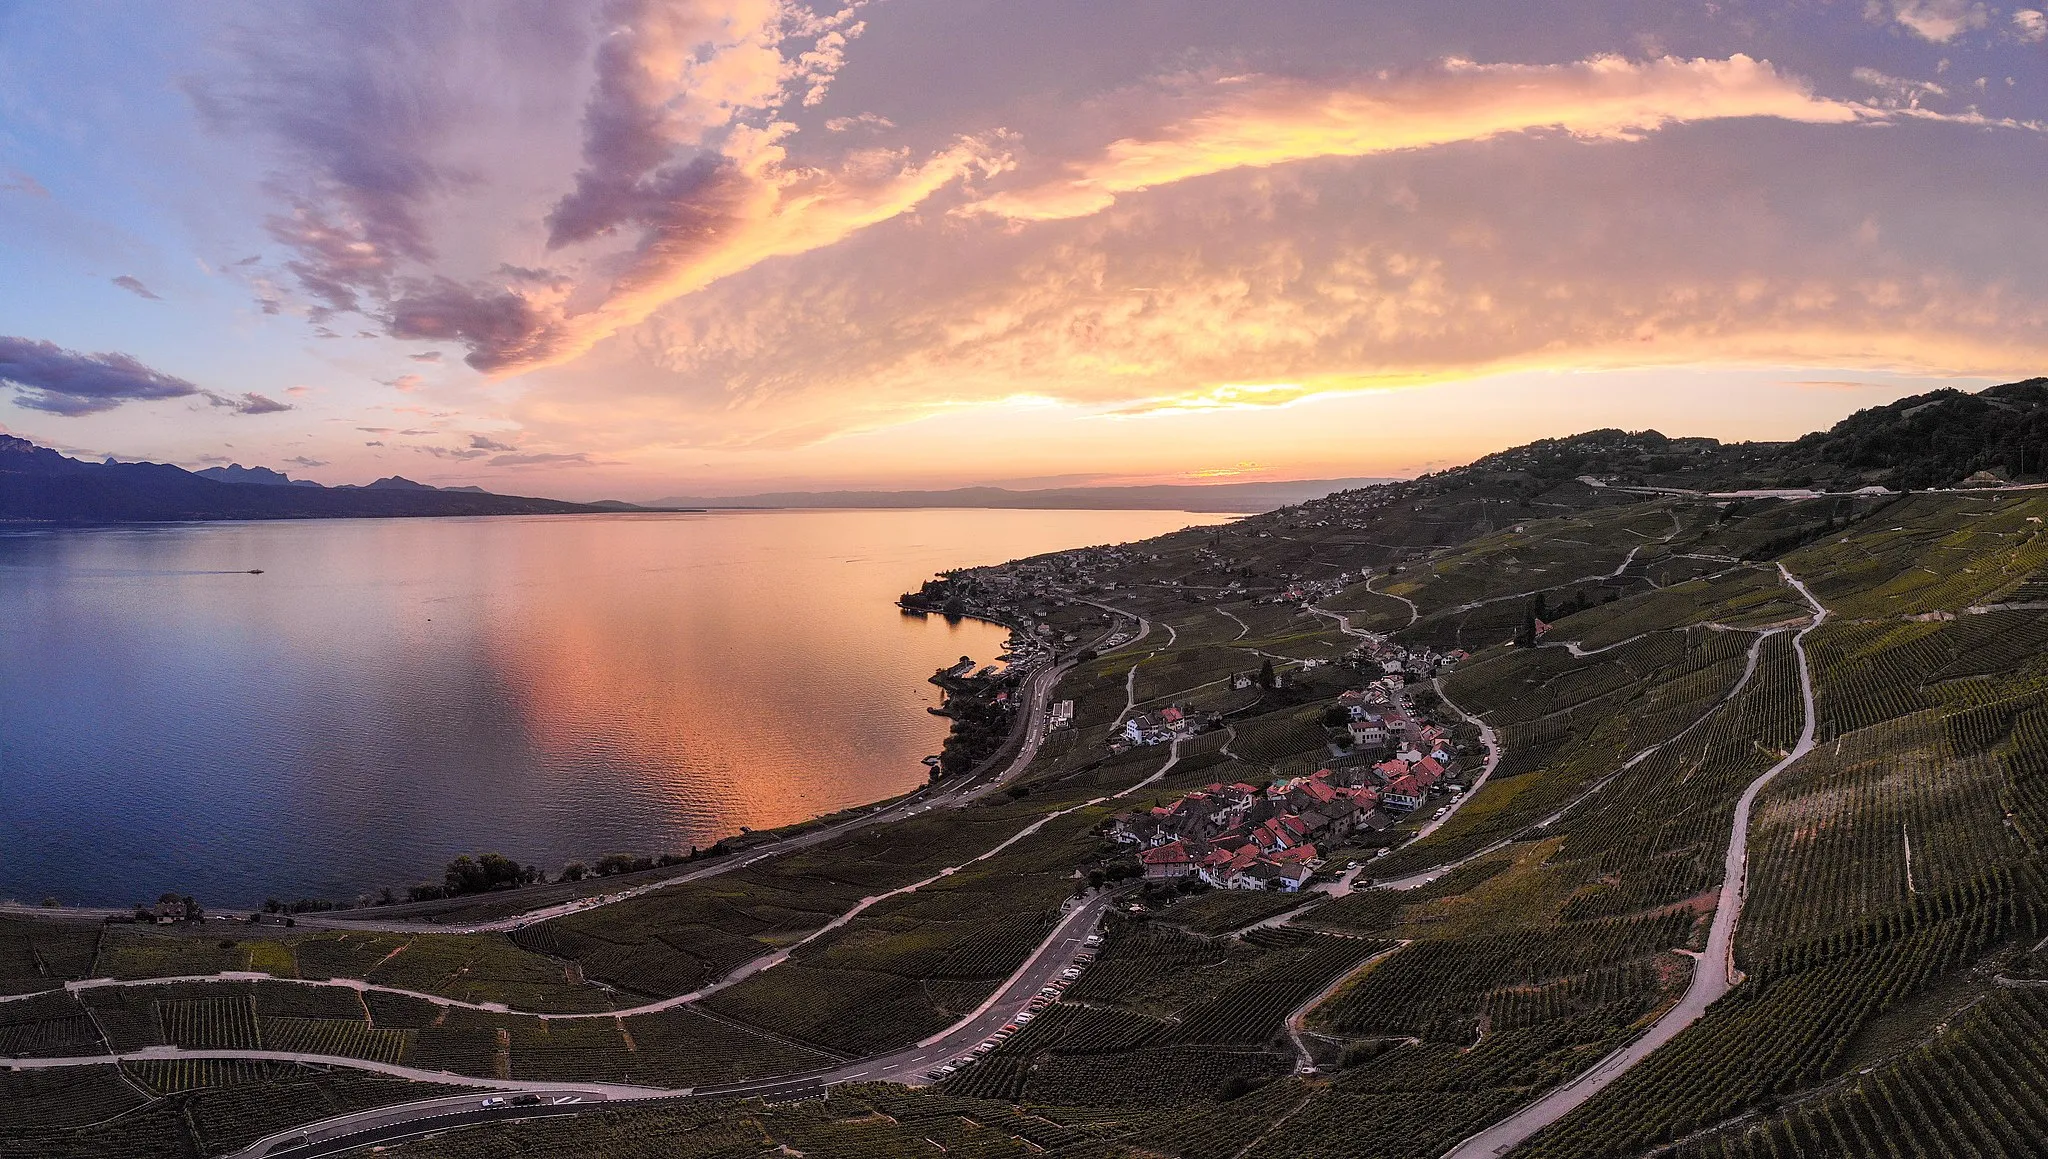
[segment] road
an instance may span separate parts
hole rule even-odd
[[[1444,704],[1459,716],[1478,727],[1486,756],[1481,772],[1461,795],[1435,817],[1419,829],[1405,844],[1412,844],[1430,835],[1451,819],[1463,805],[1477,795],[1498,764],[1501,754],[1496,731],[1482,720],[1467,713],[1447,695],[1440,678],[1433,681],[1433,687]],[[1341,633],[1355,637],[1368,637],[1373,634],[1351,626],[1347,615],[1311,606],[1307,609],[1314,614],[1333,619],[1337,622]],[[1349,893],[1357,873],[1351,872],[1338,884],[1339,888],[1322,890],[1340,896]],[[1449,867],[1430,872],[1439,874]]]
[[[1828,610],[1781,563],[1780,574],[1813,608],[1813,619],[1792,638],[1798,661],[1804,719],[1799,740],[1787,755],[1749,783],[1737,802],[1724,864],[1724,875],[1708,939],[1684,996],[1639,1038],[1607,1056],[1586,1072],[1509,1117],[1477,1133],[1447,1153],[1445,1159],[1494,1159],[1581,1106],[1704,1015],[1708,1008],[1742,980],[1734,961],[1734,943],[1746,890],[1747,831],[1755,799],[1775,777],[1814,748],[1816,716],[1810,665],[1804,647],[1804,637],[1826,621]]]
[[[1451,699],[1444,689],[1441,677],[1432,680],[1433,687],[1442,703],[1461,718],[1477,727],[1486,755],[1480,774],[1474,779],[1463,793],[1439,814],[1419,829],[1409,843],[1419,842],[1432,834],[1453,817],[1466,802],[1476,797],[1497,766],[1501,756],[1501,751],[1495,731],[1488,723],[1466,712]]]
[[[309,979],[278,978],[260,971],[232,971],[215,974],[127,980],[104,978],[66,982],[62,988],[71,991],[184,983],[232,983],[266,981],[305,986],[323,986],[407,996],[445,1007],[496,1013],[513,1013],[548,1021],[611,1019],[659,1012],[691,1004],[789,960],[801,947],[842,927],[876,905],[930,886],[976,863],[991,858],[1036,833],[1053,820],[1127,795],[1163,778],[1179,760],[1179,741],[1175,740],[1162,767],[1148,777],[1120,791],[1040,816],[1001,842],[975,856],[896,889],[869,896],[795,942],[737,966],[713,982],[688,993],[627,1008],[585,1012],[545,1013],[514,1011],[500,1003],[475,1003],[428,993],[381,985],[351,978]],[[26,999],[36,994],[0,997],[0,1003]]]
[[[1388,593],[1377,592],[1373,587],[1374,582],[1379,576],[1368,577],[1365,583],[1365,588],[1370,593],[1397,600],[1403,603],[1408,609],[1410,616],[1409,623],[1403,627],[1412,627],[1420,618],[1419,607],[1409,598]],[[1351,633],[1348,622],[1345,618],[1344,629],[1347,633]]]
[[[1393,946],[1371,955],[1350,969],[1342,973],[1317,993],[1292,1011],[1285,1020],[1285,1027],[1297,1056],[1296,1074],[1313,1074],[1316,1070],[1313,1056],[1305,1040],[1307,1033],[1305,1019],[1311,1011],[1328,1000],[1355,978],[1410,943],[1404,938]]]
[[[843,1082],[888,1082],[927,1085],[930,1071],[966,1056],[1013,1019],[1041,991],[1071,966],[1116,895],[1103,891],[1074,907],[1030,956],[981,1005],[944,1030],[911,1047],[819,1071],[682,1091],[600,1084],[505,1083],[423,1072],[426,1079],[538,1094],[543,1105],[485,1107],[480,1096],[441,1097],[345,1115],[274,1134],[233,1155],[229,1159],[314,1159],[360,1147],[478,1123],[590,1113],[627,1103],[650,1105],[695,1100],[759,1097],[771,1099],[803,1097]],[[250,1057],[247,1053],[167,1051],[153,1057]],[[551,1100],[572,1095],[582,1101],[557,1105]]]

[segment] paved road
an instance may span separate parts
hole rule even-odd
[[[1780,564],[1781,575],[1813,607],[1813,620],[1792,637],[1799,666],[1804,721],[1799,739],[1791,751],[1748,785],[1736,804],[1724,866],[1724,876],[1705,951],[1699,957],[1690,983],[1681,1000],[1638,1039],[1609,1055],[1586,1072],[1509,1117],[1472,1136],[1447,1153],[1445,1159],[1490,1159],[1503,1154],[1579,1107],[1704,1015],[1708,1008],[1742,979],[1734,963],[1734,940],[1746,891],[1746,835],[1755,798],[1777,775],[1813,749],[1816,717],[1810,667],[1803,638],[1822,624],[1829,613],[1802,583]]]
[[[1410,616],[1410,622],[1403,627],[1412,627],[1420,618],[1419,608],[1413,601],[1406,597],[1385,593],[1377,592],[1372,585],[1380,576],[1371,576],[1365,582],[1365,587],[1368,592],[1397,600],[1403,603],[1408,609]],[[1350,632],[1347,618],[1344,625],[1344,631]]]
[[[631,1007],[589,1012],[541,1013],[512,1010],[502,1003],[474,1003],[445,996],[370,983],[357,979],[281,979],[260,971],[231,971],[214,974],[128,980],[105,978],[66,982],[62,988],[70,992],[107,988],[152,986],[176,983],[229,983],[271,981],[294,985],[344,988],[360,992],[378,992],[407,996],[445,1007],[496,1013],[513,1013],[548,1021],[615,1018],[654,1013],[692,1004],[786,961],[801,947],[842,927],[879,903],[918,891],[976,863],[991,858],[1036,833],[1053,820],[1133,792],[1164,777],[1179,760],[1179,741],[1175,741],[1164,764],[1154,774],[1119,792],[1042,815],[983,853],[896,889],[868,897],[797,941],[737,966],[716,981],[684,994]],[[0,1003],[35,997],[35,993],[0,997]]]
[[[483,1096],[446,1097],[394,1105],[334,1118],[272,1135],[235,1154],[231,1159],[313,1159],[354,1148],[477,1123],[591,1113],[629,1102],[639,1106],[675,1101],[762,1097],[770,1100],[805,1096],[845,1082],[885,1081],[916,1085],[928,1084],[930,1070],[965,1057],[1010,1021],[1042,990],[1069,968],[1115,895],[1100,892],[1067,913],[1034,953],[981,1005],[948,1028],[911,1047],[825,1070],[683,1091],[601,1084],[507,1083],[422,1072],[426,1079],[532,1093],[544,1100],[539,1106],[483,1106]],[[245,1052],[159,1051],[154,1057],[251,1057]],[[570,1097],[580,1101],[558,1104],[553,1100]]]
[[[1477,795],[1498,764],[1501,754],[1495,730],[1482,720],[1467,713],[1447,695],[1440,678],[1433,681],[1433,687],[1444,704],[1459,716],[1477,726],[1486,755],[1480,774],[1467,789],[1440,814],[1421,827],[1405,844],[1412,844],[1427,837],[1451,819],[1463,805]],[[1311,606],[1308,611],[1336,620],[1341,633],[1355,637],[1369,637],[1372,633],[1351,627],[1348,616]],[[1351,892],[1351,882],[1357,876],[1355,871],[1346,875],[1337,888],[1322,890],[1340,896]],[[1430,872],[1432,876],[1414,883],[1420,885],[1452,867],[1446,866]],[[1413,888],[1390,884],[1387,888]]]
[[[192,1049],[170,1046],[156,1046],[119,1054],[44,1058],[5,1058],[5,1068],[15,1070],[62,1069],[115,1063],[186,1059],[247,1060],[288,1062],[346,1068],[414,1081],[473,1087],[490,1091],[515,1092],[574,1093],[593,1100],[673,1096],[674,1090],[629,1084],[525,1081],[490,1079],[350,1057],[304,1052],[253,1049]]]
[[[1467,713],[1451,699],[1444,689],[1441,678],[1437,678],[1431,683],[1442,703],[1461,718],[1475,725],[1478,729],[1486,755],[1479,776],[1473,780],[1464,792],[1438,815],[1419,829],[1409,843],[1419,842],[1432,834],[1452,818],[1465,803],[1476,797],[1497,766],[1502,755],[1495,729],[1479,718]]]

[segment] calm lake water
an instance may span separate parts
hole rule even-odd
[[[992,625],[901,616],[891,601],[938,570],[1147,535],[1224,518],[1175,512],[917,510],[205,524],[0,534],[0,898],[121,906],[174,888],[217,906],[253,904],[267,896],[341,898],[430,878],[456,853],[494,850],[549,870],[610,851],[683,849],[747,827],[771,827],[912,789],[945,734],[930,673],[963,654],[991,662],[1005,639]]]

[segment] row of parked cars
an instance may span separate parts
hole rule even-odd
[[[1079,977],[1087,965],[1092,962],[1103,939],[1101,933],[1091,933],[1084,941],[1082,950],[1056,979],[1040,990],[1013,1019],[967,1054],[929,1071],[927,1077],[935,1081],[941,1080],[976,1062],[996,1049],[1035,1018],[1042,1009],[1058,1001],[1066,988]]]

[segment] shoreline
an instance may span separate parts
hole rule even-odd
[[[714,837],[695,857],[653,867],[607,875],[589,872],[577,882],[554,880],[509,888],[433,899],[401,900],[388,904],[339,902],[326,898],[276,898],[287,907],[273,913],[279,923],[288,918],[345,924],[355,921],[419,918],[423,933],[434,930],[433,915],[491,905],[497,901],[547,904],[557,892],[566,900],[655,884],[746,854],[756,848],[891,808],[941,783],[928,777],[914,787],[765,829],[746,828]],[[0,898],[0,917],[108,921],[133,914],[133,907],[60,904],[53,907],[17,898]],[[954,616],[909,608],[899,599],[894,602],[902,614],[976,621],[1017,634],[1021,628],[987,614],[966,611]],[[1016,727],[995,752],[955,779],[966,782],[978,777],[1016,745]],[[227,903],[223,909],[208,911],[208,917],[266,913],[262,902]],[[165,526],[189,526],[199,523],[273,523],[281,520],[182,521]],[[294,910],[289,907],[305,900],[333,907]],[[574,859],[588,865],[608,854],[595,854]],[[682,856],[648,851],[647,857]],[[456,855],[478,857],[484,850]],[[1028,711],[1017,715],[1020,723],[1028,719]]]

